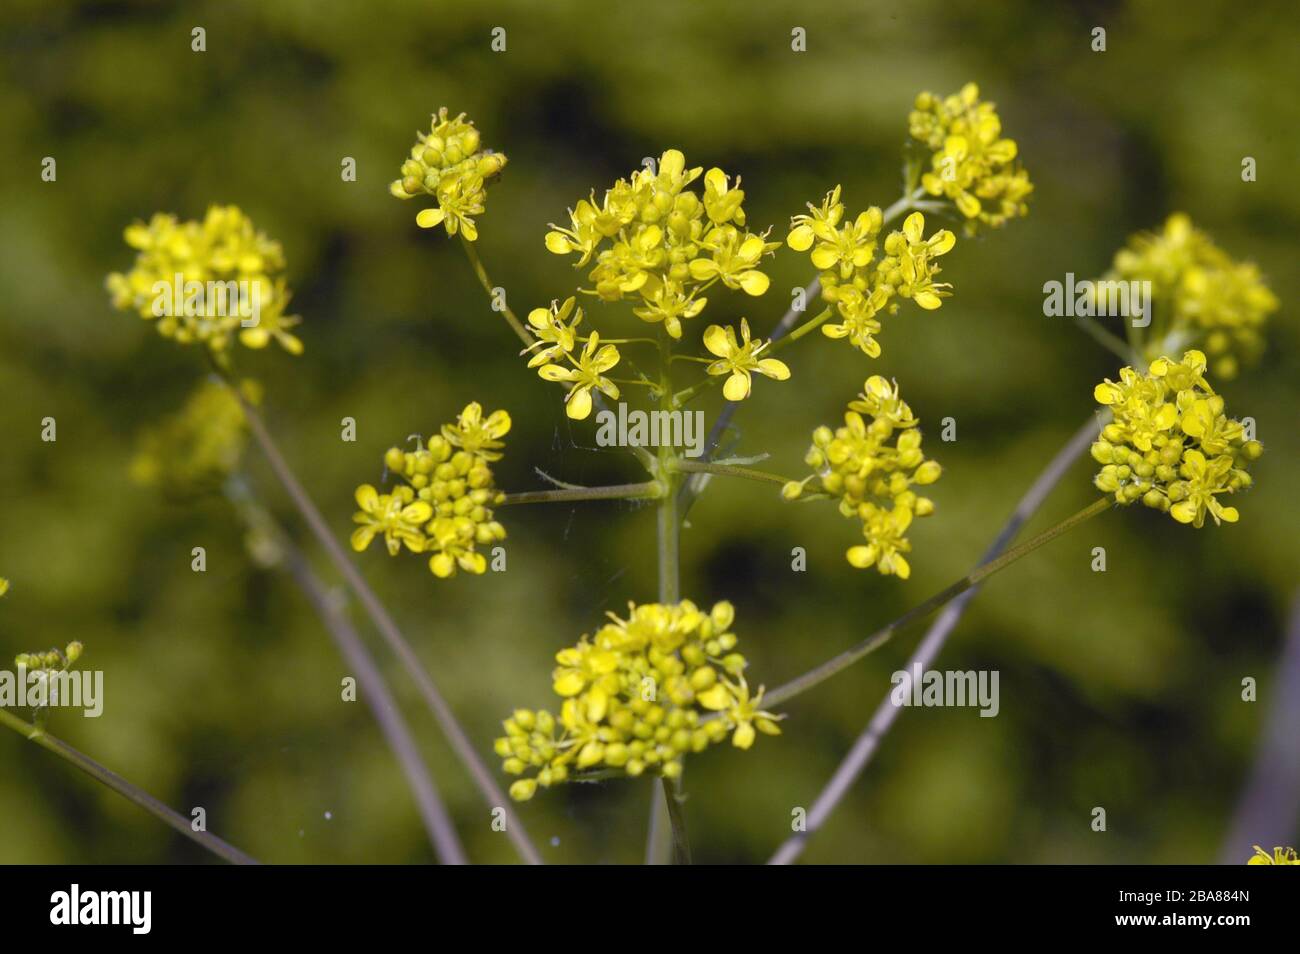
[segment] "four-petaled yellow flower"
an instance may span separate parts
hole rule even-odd
[[[599,334],[593,331],[587,340],[582,353],[575,358],[571,352],[565,355],[573,366],[569,369],[557,364],[548,364],[539,368],[539,375],[545,380],[572,384],[566,399],[566,414],[570,419],[581,420],[588,417],[593,406],[592,389],[599,390],[615,401],[619,398],[620,391],[616,384],[602,374],[618,364],[620,357],[617,347],[611,344],[599,347]]]
[[[399,486],[390,494],[379,494],[373,486],[365,484],[357,488],[355,498],[360,510],[354,517],[354,522],[361,524],[352,534],[351,545],[358,552],[365,550],[376,535],[382,533],[390,555],[397,555],[404,543],[411,552],[420,553],[424,548],[424,537],[420,528],[434,513],[428,502],[414,500],[414,490],[405,486]]]
[[[758,357],[770,343],[751,338],[747,320],[742,317],[739,341],[734,327],[710,326],[704,334],[704,346],[719,359],[709,364],[707,370],[710,375],[729,375],[723,387],[724,396],[730,401],[739,401],[748,397],[752,388],[752,373],[758,373],[778,381],[788,380],[791,370],[779,359]]]

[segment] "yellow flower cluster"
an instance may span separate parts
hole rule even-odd
[[[1119,383],[1108,379],[1094,389],[1095,400],[1111,409],[1114,418],[1091,448],[1092,457],[1103,466],[1093,483],[1124,505],[1140,499],[1146,506],[1168,512],[1177,522],[1202,527],[1207,511],[1216,521],[1237,522],[1237,508],[1223,505],[1215,498],[1249,488],[1252,481],[1246,468],[1263,453],[1259,441],[1246,439],[1244,425],[1225,416],[1223,399],[1215,394],[1205,379],[1206,356],[1192,349],[1179,362],[1163,357],[1153,362],[1145,375],[1129,367],[1121,369]]]
[[[578,254],[577,268],[596,260],[589,276],[596,294],[604,301],[634,300],[634,313],[648,323],[662,322],[673,339],[682,337],[682,320],[697,317],[708,302],[701,294],[717,282],[757,297],[769,288],[769,277],[758,269],[762,257],[779,246],[747,230],[739,176],[733,182],[723,170],[714,167],[704,174],[702,195],[685,188],[702,175],[702,167],[687,169],[683,153],[673,148],[662,154],[655,168],[638,169],[627,179],[619,179],[598,203],[593,193],[570,210],[570,228],[553,225],[545,240],[547,249],[558,255]]]
[[[1000,227],[1010,219],[1027,214],[1027,198],[1033,188],[1026,171],[1015,161],[1018,151],[1015,140],[1002,137],[1001,121],[993,103],[980,101],[977,84],[967,83],[958,93],[942,98],[928,92],[919,93],[909,117],[910,135],[930,151],[930,169],[921,176],[921,186],[927,194],[949,198],[966,219],[966,231],[971,235],[981,226]]]
[[[130,470],[131,478],[143,486],[160,488],[166,494],[184,497],[213,490],[237,468],[244,448],[247,429],[246,418],[239,400],[226,384],[210,378],[197,386],[178,410],[140,435]],[[242,395],[252,404],[260,404],[262,388],[255,380],[247,379],[239,384]]]
[[[507,412],[499,410],[485,418],[479,403],[471,403],[463,410],[456,423],[442,426],[441,434],[430,436],[427,445],[410,452],[394,446],[383,455],[386,468],[406,481],[384,495],[368,483],[357,488],[355,498],[360,510],[352,518],[359,525],[350,538],[352,547],[359,552],[365,550],[377,535],[381,535],[391,556],[396,556],[404,546],[413,553],[430,553],[429,568],[439,579],[454,576],[458,568],[477,575],[486,572],[487,560],[476,548],[505,540],[505,529],[494,518],[491,508],[505,497],[495,486],[490,463],[501,458],[502,438],[510,430],[511,420]]]
[[[404,200],[423,194],[434,197],[438,207],[424,209],[417,214],[416,223],[422,228],[432,228],[441,223],[450,237],[459,233],[469,241],[477,240],[477,229],[472,217],[484,213],[487,181],[498,175],[507,164],[505,154],[480,149],[480,134],[463,113],[449,120],[447,108],[443,107],[433,115],[430,134],[417,133],[417,141],[400,169],[401,177],[390,185],[391,194]]]
[[[124,231],[125,242],[138,252],[133,268],[128,273],[111,273],[105,282],[115,308],[134,311],[147,320],[156,320],[160,334],[182,344],[203,343],[221,357],[236,334],[243,345],[255,349],[265,347],[273,338],[291,355],[303,353],[303,343],[289,331],[301,318],[284,314],[291,295],[282,274],[286,266],[281,246],[256,229],[250,219],[236,206],[211,206],[202,221],[179,221],[174,215],[158,213],[147,223],[136,222]]]
[[[1150,281],[1153,304],[1168,311],[1159,317],[1165,334],[1182,335],[1181,341],[1201,345],[1209,356],[1214,374],[1225,379],[1235,377],[1243,360],[1255,360],[1264,345],[1262,330],[1268,317],[1280,304],[1253,263],[1236,261],[1216,245],[1183,214],[1170,215],[1160,232],[1136,234],[1115,256],[1113,270],[1105,277],[1129,281]]]
[[[922,436],[910,407],[900,398],[898,386],[877,375],[866,380],[863,393],[847,407],[845,425],[833,431],[827,426],[820,427],[813,433],[813,443],[805,459],[817,472],[802,481],[793,481],[783,486],[783,497],[792,500],[801,496],[807,484],[819,478],[817,489],[839,499],[839,510],[845,517],[861,519],[866,544],[854,546],[847,551],[848,562],[858,568],[876,567],[879,573],[908,579],[911,567],[904,555],[912,550],[905,534],[914,518],[932,515],[935,506],[929,498],[918,496],[912,487],[932,484],[942,475],[939,463],[925,458],[921,448]]]
[[[575,298],[570,297],[561,304],[553,303],[550,308],[533,308],[528,317],[529,329],[538,340],[524,352],[540,348],[529,360],[528,367],[537,367],[540,378],[549,381],[570,384],[566,399],[566,414],[570,419],[581,420],[589,416],[593,406],[592,389],[599,390],[616,401],[620,394],[618,386],[603,374],[619,363],[620,353],[614,344],[600,345],[598,333],[593,330],[587,339],[579,338],[575,330],[583,319],[583,309],[576,307]],[[585,346],[578,352],[577,345],[585,340]]]
[[[731,401],[739,401],[748,397],[752,388],[752,375],[756,373],[778,381],[790,379],[791,372],[785,363],[777,359],[759,357],[771,342],[752,339],[747,319],[741,318],[739,340],[734,327],[713,325],[707,328],[703,338],[705,346],[717,359],[709,364],[706,370],[709,375],[729,375],[723,386],[724,396]]]
[[[752,697],[743,673],[747,662],[736,649],[737,637],[730,631],[735,616],[731,603],[719,601],[707,614],[689,600],[674,604],[630,604],[627,620],[609,613],[610,622],[557,655],[552,688],[563,700],[558,713],[520,709],[504,722],[505,735],[494,743],[506,773],[523,777],[511,784],[510,795],[517,800],[527,800],[543,787],[578,778],[613,774],[637,777],[648,771],[671,779],[681,774],[683,757],[730,737],[734,746],[748,750],[759,733],[779,735],[778,716],[761,709],[762,687]]]
[[[1300,865],[1300,856],[1294,848],[1275,847],[1271,854],[1258,845],[1254,846],[1255,854],[1247,861],[1247,865]]]
[[[914,212],[906,219],[901,230],[890,233],[884,240],[884,255],[876,262],[877,243],[884,219],[880,208],[873,206],[842,226],[845,209],[840,199],[841,188],[838,184],[825,198],[820,207],[808,203],[809,214],[793,216],[787,243],[794,251],[811,251],[811,261],[819,271],[823,298],[835,306],[839,321],[824,323],[820,329],[829,338],[845,338],[870,357],[878,357],[882,350],[875,336],[881,329],[880,315],[897,313],[899,297],[909,299],[928,311],[939,308],[943,297],[948,297],[950,285],[934,281],[941,270],[936,260],[954,247],[956,239],[949,230],[939,230],[926,239],[923,213]]]

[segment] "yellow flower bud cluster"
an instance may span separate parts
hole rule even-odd
[[[65,671],[79,659],[85,649],[79,640],[68,643],[64,650],[53,648],[47,651],[18,654],[15,658],[15,664],[30,671],[59,672]]]
[[[980,101],[977,84],[967,83],[958,93],[942,98],[928,92],[919,93],[909,117],[909,133],[930,151],[930,169],[921,176],[921,186],[927,194],[949,198],[966,219],[966,232],[972,235],[980,226],[1000,227],[1010,219],[1027,214],[1027,198],[1033,188],[1026,171],[1015,161],[1018,151],[1015,140],[1002,137],[1001,121],[993,103]]]
[[[930,498],[919,496],[911,487],[929,485],[942,475],[939,463],[925,458],[921,448],[922,436],[910,407],[900,398],[898,387],[880,376],[869,377],[858,400],[851,402],[845,415],[845,425],[833,431],[824,425],[813,433],[813,443],[805,460],[817,472],[802,481],[793,481],[783,486],[783,496],[791,501],[801,496],[809,482],[820,480],[816,489],[839,499],[839,510],[845,517],[861,519],[866,544],[852,547],[845,554],[849,563],[858,568],[876,567],[879,573],[908,579],[911,567],[904,555],[912,550],[905,534],[914,517],[930,516],[935,510]]]
[[[506,773],[521,777],[509,787],[515,800],[528,800],[541,788],[569,780],[614,775],[637,777],[647,772],[671,778],[681,775],[683,756],[703,750],[730,737],[734,746],[748,750],[759,733],[779,735],[778,716],[761,709],[762,687],[752,697],[743,673],[747,662],[736,649],[737,637],[730,631],[736,614],[730,602],[718,602],[706,613],[686,599],[676,604],[630,604],[627,620],[609,613],[610,623],[557,654],[552,689],[563,699],[558,716],[546,710],[517,710],[504,723],[505,734],[494,743]]]
[[[1177,522],[1202,527],[1207,511],[1215,521],[1235,522],[1240,518],[1236,508],[1222,505],[1216,497],[1246,489],[1253,482],[1246,468],[1263,453],[1259,441],[1247,440],[1242,423],[1225,417],[1223,399],[1215,394],[1205,379],[1206,355],[1191,349],[1179,363],[1164,357],[1155,360],[1144,375],[1129,367],[1121,369],[1118,383],[1108,379],[1093,390],[1097,402],[1110,408],[1114,417],[1091,448],[1092,457],[1103,466],[1093,483],[1124,505],[1140,500],[1147,506],[1169,513]]]
[[[919,212],[912,213],[901,228],[885,237],[883,257],[876,261],[877,245],[884,214],[874,205],[843,226],[845,207],[840,200],[841,188],[838,184],[825,198],[820,207],[808,204],[809,213],[792,217],[787,245],[796,251],[811,251],[812,264],[821,271],[822,297],[836,308],[839,320],[821,325],[823,334],[831,338],[845,338],[870,357],[878,357],[882,350],[875,336],[881,329],[880,315],[897,313],[900,298],[910,299],[926,310],[939,309],[943,297],[950,295],[950,285],[934,281],[941,270],[935,259],[950,252],[956,239],[949,230],[939,230],[926,239],[924,216]]]
[[[1271,854],[1256,844],[1255,853],[1247,862],[1248,865],[1300,865],[1300,856],[1294,848],[1285,847],[1275,847]]]
[[[237,206],[211,206],[202,221],[179,221],[175,215],[157,213],[146,223],[137,221],[124,231],[125,242],[138,252],[133,268],[127,273],[111,273],[105,282],[115,308],[134,311],[146,320],[156,320],[159,333],[181,344],[203,343],[220,357],[235,337],[248,348],[263,348],[274,338],[290,355],[302,354],[303,343],[288,330],[300,322],[300,317],[285,315],[290,296],[283,274],[286,265],[281,245],[260,232]]]
[[[1155,317],[1166,334],[1180,334],[1182,342],[1200,345],[1207,354],[1215,376],[1229,379],[1236,376],[1242,362],[1256,359],[1264,347],[1263,325],[1280,304],[1253,263],[1236,261],[1213,243],[1207,235],[1194,227],[1188,215],[1177,213],[1169,217],[1160,231],[1135,234],[1115,256],[1113,269],[1105,278],[1129,281],[1150,281],[1153,306],[1167,311]]]
[[[486,183],[500,173],[507,163],[505,154],[481,149],[480,134],[463,113],[449,120],[447,108],[443,107],[433,115],[430,134],[417,133],[417,141],[400,169],[401,177],[390,185],[391,194],[404,200],[423,194],[436,198],[437,207],[424,209],[417,214],[417,226],[431,229],[441,223],[450,237],[459,233],[471,242],[477,240],[477,229],[472,217],[484,213],[486,197]]]
[[[245,445],[247,421],[238,397],[221,381],[210,379],[202,382],[193,390],[179,409],[140,435],[130,469],[132,479],[143,486],[159,488],[165,494],[182,497],[213,491],[237,468]],[[255,381],[247,378],[238,385],[244,398],[254,405],[260,403],[263,388]]]
[[[409,552],[430,554],[429,568],[438,579],[454,576],[458,568],[477,575],[486,572],[487,560],[477,549],[506,539],[505,528],[495,520],[491,508],[505,497],[496,487],[490,463],[501,458],[503,445],[499,439],[509,432],[512,423],[506,411],[496,411],[485,418],[479,403],[471,403],[463,410],[455,424],[444,425],[441,433],[430,437],[427,444],[410,452],[394,446],[383,455],[386,468],[404,481],[385,495],[368,483],[357,488],[355,498],[360,510],[352,518],[359,525],[352,535],[350,544],[358,552],[365,550],[377,535],[382,535],[390,555],[396,556],[404,545]]]
[[[760,297],[769,287],[769,277],[758,269],[763,256],[779,246],[747,230],[739,176],[733,181],[722,169],[712,168],[704,175],[702,195],[685,188],[702,175],[702,167],[686,169],[684,153],[672,148],[662,154],[656,166],[635,171],[628,179],[619,179],[599,203],[593,193],[570,210],[570,228],[553,225],[544,242],[550,252],[561,255],[578,254],[578,269],[596,259],[589,276],[596,294],[604,301],[634,300],[634,313],[648,323],[662,322],[673,339],[682,337],[682,320],[697,317],[708,302],[702,293],[717,283]]]

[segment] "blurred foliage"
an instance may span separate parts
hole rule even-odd
[[[851,210],[896,198],[908,108],[919,89],[949,93],[971,78],[998,107],[1036,185],[1028,220],[959,247],[943,263],[956,295],[937,313],[906,311],[886,325],[881,360],[815,337],[788,352],[793,381],[759,389],[739,416],[739,453],[771,452],[770,469],[798,474],[812,427],[833,421],[870,372],[899,378],[944,468],[936,516],[915,527],[911,581],[855,571],[842,558],[857,531],[828,507],[784,505],[762,484],[709,488],[683,534],[683,594],[703,603],[734,600],[754,682],[778,683],[854,641],[970,568],[1045,461],[1092,411],[1092,388],[1116,363],[1068,320],[1042,317],[1043,282],[1100,273],[1127,236],[1182,208],[1233,255],[1258,261],[1282,301],[1262,365],[1224,388],[1232,413],[1255,416],[1266,450],[1238,525],[1195,532],[1142,508],[1106,515],[993,580],[956,633],[940,665],[1001,670],[1001,716],[987,721],[970,709],[908,712],[806,859],[825,862],[1193,862],[1213,859],[1254,755],[1300,554],[1297,457],[1294,235],[1300,227],[1300,184],[1293,174],[1300,103],[1291,93],[1296,29],[1293,3],[1007,3],[879,2],[456,3],[226,0],[197,3],[7,1],[0,16],[0,209],[1,571],[14,585],[0,612],[0,653],[81,639],[84,666],[107,670],[103,718],[56,712],[51,729],[177,808],[204,805],[211,830],[274,862],[426,862],[432,855],[398,769],[364,707],[338,704],[344,668],[307,603],[285,576],[254,567],[225,502],[177,503],[128,481],[137,433],[177,407],[204,370],[200,355],[168,345],[138,318],[111,311],[103,277],[130,264],[121,229],[160,210],[198,218],[210,202],[236,203],[285,247],[306,355],[242,354],[241,371],[265,380],[267,420],[340,537],[349,531],[353,486],[377,479],[383,449],[413,432],[429,433],[471,399],[509,409],[516,421],[497,479],[508,490],[541,486],[533,467],[581,484],[641,479],[633,461],[592,448],[592,427],[566,421],[556,391],[528,373],[453,241],[415,228],[414,208],[386,194],[413,136],[440,104],[467,111],[511,163],[480,223],[482,256],[519,312],[571,292],[578,279],[541,241],[569,204],[669,147],[743,175],[751,223],[778,225],[840,181]],[[509,572],[437,583],[421,562],[359,557],[489,760],[500,717],[547,700],[553,652],[654,589],[653,513],[629,504],[508,509]],[[918,639],[916,631],[789,708],[783,736],[742,752],[723,747],[687,762],[687,817],[698,861],[761,861],[788,832],[792,806],[809,805]],[[206,861],[199,848],[8,732],[0,740],[0,862]],[[559,861],[638,861],[651,783],[643,781],[569,787],[543,794],[522,809],[547,858]],[[514,856],[397,666],[387,666],[474,859],[509,861]],[[718,298],[713,320],[747,315],[763,335],[809,275],[806,256],[778,251],[765,299]],[[1090,500],[1091,462],[1079,463],[1030,529],[1045,527]],[[303,526],[253,451],[252,478],[295,535]],[[1240,703],[1240,680],[1258,677],[1261,703]],[[790,572],[791,547],[807,548],[809,573]],[[190,548],[207,547],[208,572],[190,572]],[[1092,547],[1107,547],[1109,571],[1089,571]],[[955,444],[936,440],[944,416],[958,420]],[[38,439],[44,416],[58,419],[58,443]],[[790,52],[791,27],[807,29],[808,52]],[[1109,833],[1088,828],[1096,805],[1108,809]],[[1242,156],[1257,158],[1258,182],[1241,182]],[[40,181],[43,156],[57,158],[58,182]],[[207,29],[207,52],[190,51],[191,27]],[[343,416],[358,420],[357,442],[339,440]],[[342,157],[356,158],[358,182],[340,181]],[[492,27],[507,28],[507,51],[490,51]],[[1088,47],[1097,25],[1108,30],[1106,53]]]

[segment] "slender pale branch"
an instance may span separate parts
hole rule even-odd
[[[652,499],[662,496],[665,492],[662,484],[657,481],[595,487],[569,488],[550,490],[522,492],[507,494],[500,505],[515,505],[519,504],[617,499]]]
[[[491,301],[495,302],[495,286],[492,282],[473,243],[461,235],[461,243],[474,272]],[[502,300],[501,305],[502,313],[513,330],[526,347],[532,347],[535,343],[535,339],[526,330],[523,324],[506,302]]]
[[[887,693],[867,725],[808,811],[805,822],[805,830],[791,835],[770,859],[769,864],[789,864],[799,857],[812,835],[820,829],[846,796],[863,772],[902,711]],[[1001,554],[1023,526],[1039,508],[1073,463],[1086,452],[1099,430],[1097,420],[1090,417],[1059,451],[1030,487],[982,559],[981,565],[987,564]],[[973,586],[949,603],[927,631],[920,644],[903,668],[906,672],[926,671],[933,663],[980,587]]]
[[[982,581],[1091,518],[1107,510],[1115,504],[1114,498],[1103,497],[1062,522],[1000,556],[982,565],[880,629],[858,644],[798,677],[766,694],[763,701],[770,706],[785,702],[805,692],[849,667],[890,640],[895,633],[923,618]]]
[[[502,810],[505,816],[506,832],[521,857],[530,864],[542,864],[541,859],[511,803],[479,756],[475,748],[416,654],[388,612],[337,540],[315,504],[299,482],[275,443],[256,409],[247,400],[233,384],[231,389],[243,408],[250,430],[276,476],[311,530],[358,599],[384,640],[403,664],[457,755],[468,770],[489,808]]]
[[[195,831],[190,821],[154,797],[68,744],[50,735],[41,727],[31,724],[0,708],[0,723],[62,759],[151,814],[178,832],[219,857],[233,864],[256,865],[260,862],[207,831]]]
[[[227,483],[226,495],[249,528],[269,535],[283,556],[281,562],[314,609],[357,680],[359,690],[403,772],[436,855],[443,864],[467,864],[468,860],[427,764],[423,758],[410,728],[364,642],[346,615],[337,605],[304,556],[270,514],[256,499],[246,481],[236,477]]]

